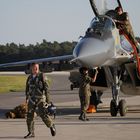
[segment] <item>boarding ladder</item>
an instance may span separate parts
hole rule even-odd
[[[135,46],[135,44],[130,40],[126,34],[123,34],[127,40],[128,40],[131,45],[133,49],[133,54],[136,61],[137,75],[140,80],[140,55],[137,50],[137,46]]]

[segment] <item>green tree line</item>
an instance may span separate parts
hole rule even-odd
[[[36,43],[35,45],[31,44],[30,44],[26,46],[23,44],[18,44],[18,45],[14,43],[8,43],[5,45],[0,45],[0,63],[7,63],[17,61],[27,60],[32,59],[44,58],[48,57],[57,56],[63,55],[72,54],[73,49],[76,44],[76,42],[67,42],[69,41],[59,43],[56,41],[52,42],[48,42],[44,39],[41,43]]]
[[[57,41],[51,42],[47,42],[44,38],[41,43],[36,43],[35,45],[31,44],[30,44],[26,46],[23,44],[18,44],[18,45],[14,43],[8,43],[5,45],[0,45],[0,63],[7,63],[11,62],[27,60],[32,59],[44,58],[48,57],[64,55],[72,54],[73,49],[75,46],[77,42],[74,41],[72,42],[67,41],[59,43]],[[140,41],[140,37],[136,37],[139,43]]]

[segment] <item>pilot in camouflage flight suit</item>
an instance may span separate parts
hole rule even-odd
[[[124,34],[127,35],[127,36],[129,39],[133,44],[134,45],[137,47],[138,47],[138,43],[136,39],[135,38],[133,30],[131,24],[129,20],[128,13],[127,12],[123,12],[122,8],[120,7],[118,7],[114,10],[116,11],[118,15],[114,21],[115,21],[116,25],[119,30],[120,34]],[[138,49],[137,50],[138,52]]]
[[[39,65],[35,63],[33,63],[31,69],[32,67],[32,74],[30,75],[29,76],[26,82],[26,101],[28,104],[27,121],[26,119],[28,130],[28,134],[23,138],[28,138],[35,137],[34,130],[34,114],[36,110],[37,107],[38,109],[39,115],[42,119],[44,123],[45,123],[48,128],[49,126],[52,136],[54,136],[56,135],[56,131],[55,126],[50,117],[46,112],[46,108],[49,101],[48,85],[44,74],[39,72]]]
[[[81,67],[79,70],[80,74],[79,83],[80,87],[79,85],[79,95],[81,107],[81,112],[79,118],[79,120],[86,121],[90,120],[86,117],[86,112],[89,106],[91,93],[90,88],[90,84],[94,82],[95,82],[98,72],[96,69],[96,72],[93,78],[89,77],[88,74],[88,69],[85,67]]]

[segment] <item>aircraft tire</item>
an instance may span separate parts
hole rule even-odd
[[[111,116],[117,116],[118,108],[116,103],[112,98],[110,105],[110,110]]]
[[[72,85],[71,83],[70,88],[72,91],[74,87],[73,88],[73,84]]]
[[[120,100],[119,103],[119,111],[121,116],[125,116],[127,112],[127,108],[126,101],[124,100]]]

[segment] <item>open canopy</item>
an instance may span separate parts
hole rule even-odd
[[[106,12],[110,10],[114,10],[116,7],[121,6],[120,0],[90,0],[91,5],[94,12],[97,17],[97,13],[98,15],[102,15],[106,14]]]

